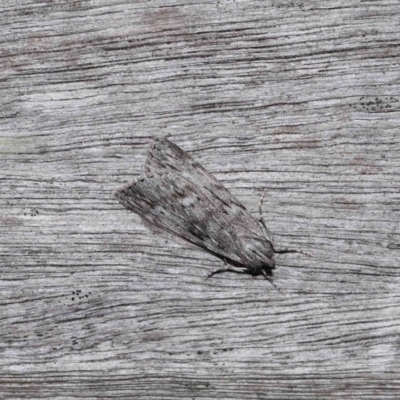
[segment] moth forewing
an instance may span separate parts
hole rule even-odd
[[[227,261],[228,265],[214,272],[231,271],[249,273],[253,275],[262,274],[266,277],[272,275],[272,270],[275,266],[273,245],[265,235],[262,226],[230,192],[213,176],[203,167],[192,159],[184,150],[164,138],[155,138],[152,143],[142,176],[137,180],[117,191],[116,196],[125,207],[141,216],[148,223],[198,246]]]

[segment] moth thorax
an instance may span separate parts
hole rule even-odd
[[[250,267],[257,269],[262,269],[266,268],[273,269],[275,265],[275,262],[273,258],[273,249],[270,242],[266,238],[262,238],[251,236],[245,236],[240,238],[243,246],[244,251]]]

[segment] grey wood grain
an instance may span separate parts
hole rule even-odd
[[[0,397],[6,399],[342,399],[396,399],[400,388],[400,206],[400,138],[400,30],[398,1],[228,1],[115,1],[3,0],[0,5],[0,264]],[[252,213],[256,213],[261,192],[268,189],[263,212],[277,244],[309,251],[314,257],[292,254],[278,256],[275,280],[282,294],[261,278],[226,273],[205,281],[207,274],[222,263],[203,251],[149,231],[135,214],[127,212],[113,197],[113,191],[139,175],[153,135],[167,135],[217,177]]]

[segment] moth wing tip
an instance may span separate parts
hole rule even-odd
[[[120,188],[122,189],[119,189],[113,192],[113,197],[117,199],[120,203],[125,196],[124,193],[124,188]]]
[[[164,135],[159,135],[161,136],[156,136],[152,137],[151,146],[151,151],[157,143],[163,145],[168,146],[166,145],[171,145],[171,143],[168,139],[168,136]]]
[[[119,188],[121,189],[114,190],[113,195],[113,196],[118,198],[123,189]]]
[[[126,184],[122,187],[114,191],[113,194],[117,199],[120,199],[126,196],[127,194],[126,192],[129,190],[134,190],[134,188],[138,183],[139,182],[143,181],[150,176],[147,176],[149,175],[143,174],[139,176],[139,178]]]
[[[135,182],[131,182],[118,189],[113,192],[113,196],[120,200],[121,199],[126,196],[126,191],[133,186],[136,182],[135,180]]]

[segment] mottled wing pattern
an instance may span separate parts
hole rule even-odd
[[[252,234],[257,238],[265,236],[258,222],[251,216],[242,203],[237,200],[222,184],[201,165],[192,159],[190,155],[173,143],[164,138],[155,138],[152,144],[145,166],[145,172],[157,174],[161,171],[167,171],[177,173],[185,179],[201,187],[214,198],[213,204],[222,203],[221,205],[229,216],[239,236]]]
[[[250,261],[246,255],[246,251],[242,247],[240,238],[249,235],[259,238],[263,238],[263,232],[257,221],[249,214],[243,205],[208,172],[179,147],[165,139],[156,138],[153,143],[145,166],[144,175],[135,182],[118,191],[116,195],[120,202],[128,209],[138,214],[145,220],[163,230],[186,240],[215,254],[245,265]]]

